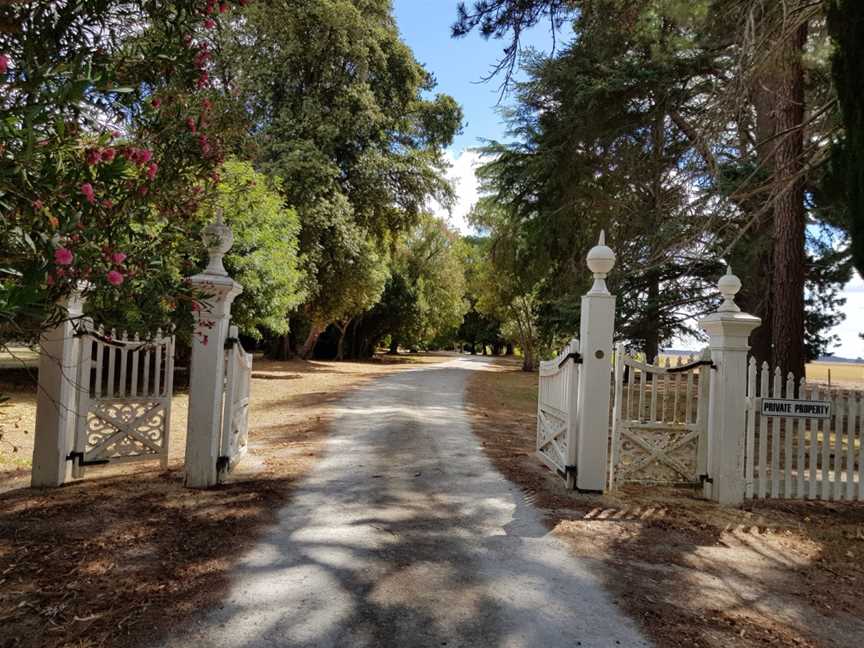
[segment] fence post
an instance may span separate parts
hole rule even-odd
[[[72,450],[77,406],[78,370],[80,359],[80,341],[75,335],[74,320],[81,319],[84,301],[80,290],[75,290],[60,304],[68,310],[65,320],[40,336],[37,403],[31,478],[31,487],[57,487],[71,479],[71,462],[66,459]]]
[[[747,356],[749,349],[749,336],[761,323],[760,318],[742,312],[733,299],[742,286],[739,278],[732,274],[731,267],[727,267],[727,273],[717,283],[724,300],[717,311],[700,320],[699,325],[709,336],[709,346],[713,363],[710,381],[708,420],[708,443],[706,497],[724,505],[736,506],[743,503],[745,491],[744,464],[746,413]]]
[[[615,265],[615,254],[605,243],[605,233],[601,231],[598,244],[589,251],[586,262],[594,277],[594,282],[590,291],[582,297],[581,304],[580,339],[582,363],[581,377],[578,382],[576,434],[578,438],[575,488],[584,491],[602,492],[606,489],[608,460],[610,387],[612,347],[615,317],[615,298],[606,287],[605,278]]]
[[[187,435],[185,461],[185,486],[193,488],[206,488],[217,484],[217,462],[219,458],[225,373],[225,353],[224,346],[230,322],[231,305],[243,288],[229,277],[222,262],[223,256],[233,245],[233,235],[230,228],[223,223],[221,209],[217,214],[217,221],[204,229],[204,242],[209,252],[209,263],[205,271],[190,278],[189,282],[204,298],[195,313],[196,322],[191,346]]]

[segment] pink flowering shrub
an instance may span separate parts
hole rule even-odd
[[[236,118],[226,114],[229,100],[212,86],[208,69],[211,64],[207,27],[215,27],[221,16],[242,3],[183,0],[167,3],[117,1],[104,3],[55,3],[53,11],[39,11],[24,3],[5,9],[10,24],[27,19],[28,29],[0,31],[0,265],[9,271],[0,274],[0,315],[24,326],[23,312],[40,305],[47,321],[57,299],[85,281],[89,291],[88,304],[98,320],[119,326],[168,326],[193,299],[182,282],[200,253],[199,232],[208,212],[200,208],[215,189],[213,175],[224,159],[224,139],[238,126]]]

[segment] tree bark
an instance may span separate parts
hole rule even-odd
[[[804,374],[804,313],[805,255],[805,221],[803,163],[804,76],[802,58],[807,32],[806,24],[784,39],[778,67],[776,113],[778,138],[775,158],[774,247],[773,259],[771,331],[774,363],[785,375],[791,371],[799,380]]]
[[[339,361],[344,360],[344,343],[348,327],[350,324],[350,320],[349,323],[343,326],[338,322],[334,324],[339,332],[339,338],[337,342],[337,350],[335,359]]]
[[[325,327],[324,325],[317,322],[313,322],[306,340],[303,345],[300,351],[300,357],[305,360],[310,359],[314,351],[315,346],[320,335],[323,331]]]
[[[391,336],[391,340],[388,352],[388,354],[393,355],[398,354],[398,350],[399,342],[397,338]]]

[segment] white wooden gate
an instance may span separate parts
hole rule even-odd
[[[239,340],[237,326],[232,326],[229,330],[229,335],[225,345],[226,360],[225,364],[226,370],[224,399],[221,435],[220,457],[217,466],[218,475],[220,482],[232,470],[247,452],[248,440],[248,421],[250,386],[252,366],[252,355],[244,350]]]
[[[624,482],[659,484],[698,484],[707,464],[707,422],[710,360],[689,358],[685,362],[680,356],[674,366],[667,358],[665,363],[648,364],[626,355],[623,345],[618,343],[615,352],[613,418],[611,438],[609,488]]]
[[[579,351],[580,347],[579,340],[574,338],[554,360],[540,362],[539,375],[537,424],[537,454],[551,469],[567,475],[569,466],[573,466],[576,461],[577,441],[575,437],[575,419],[576,397],[580,374]]]
[[[825,387],[806,384],[803,378],[797,385],[793,374],[789,374],[784,381],[779,368],[772,373],[765,362],[759,372],[755,359],[751,358],[748,367],[746,408],[747,412],[747,429],[745,445],[745,497],[750,498],[780,498],[838,500],[864,500],[864,393],[858,391],[832,390]]]
[[[159,459],[163,468],[167,467],[174,363],[174,338],[158,331],[152,339],[129,338],[125,333],[119,337],[112,331],[109,336],[101,329],[95,331],[87,327],[79,334],[81,359],[79,367],[76,421],[73,451],[69,457],[73,462],[73,477],[83,477],[86,466],[154,459]]]

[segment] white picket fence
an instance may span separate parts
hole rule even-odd
[[[791,372],[784,381],[779,368],[772,372],[766,362],[759,368],[752,357],[748,366],[747,395],[747,427],[745,441],[745,494],[747,498],[778,498],[836,500],[864,500],[864,480],[861,475],[864,464],[864,393],[834,389],[806,383],[803,379],[797,384]],[[763,414],[763,405],[775,414],[789,414],[785,415]]]
[[[579,340],[574,338],[556,358],[540,363],[539,374],[537,422],[537,453],[547,466],[563,474],[567,473],[567,467],[573,465],[576,459],[575,421],[576,394],[578,389],[579,371],[578,361],[580,345]]]
[[[174,360],[174,338],[159,331],[151,339],[131,338],[124,332],[119,337],[114,330],[107,334],[103,329],[85,328],[79,335],[80,360],[77,385],[78,389],[73,454],[73,477],[82,477],[86,466],[145,460],[159,459],[163,468],[167,467],[169,443]]]

